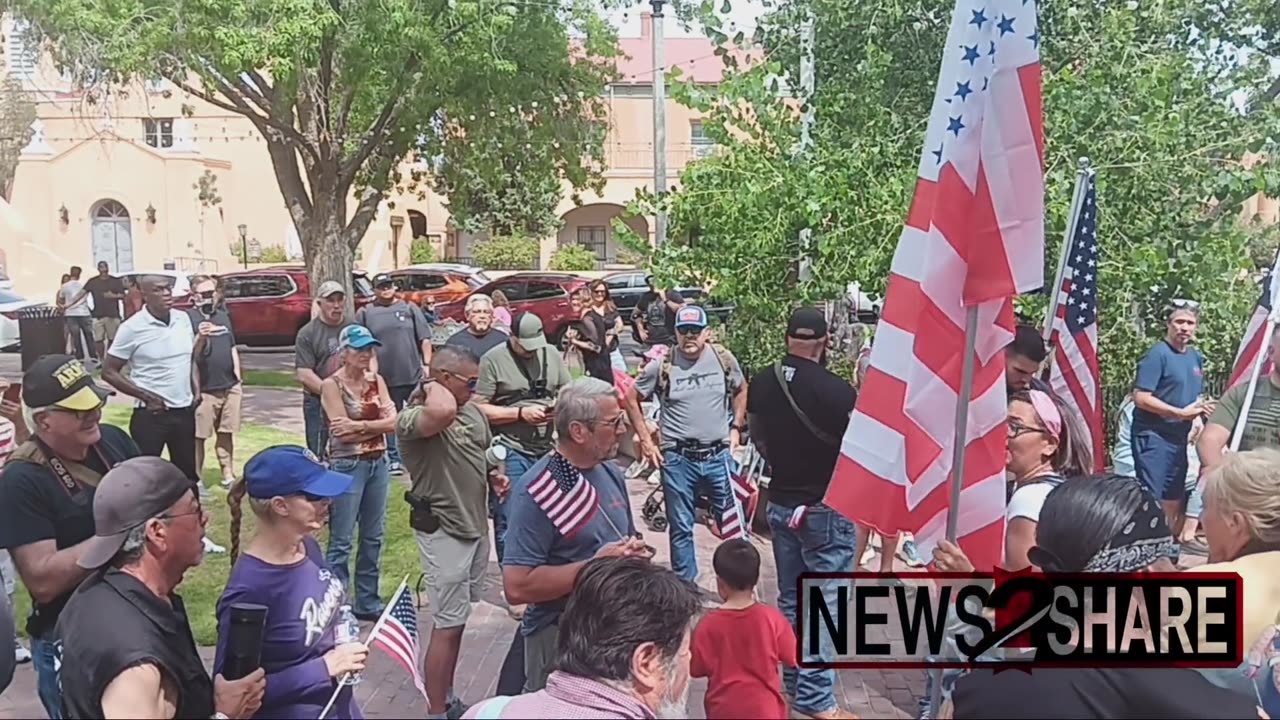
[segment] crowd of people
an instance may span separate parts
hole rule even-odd
[[[186,312],[171,308],[171,279],[149,275],[138,280],[143,307],[122,322],[102,324],[100,352],[104,385],[73,355],[47,355],[25,371],[19,401],[0,404],[0,543],[13,561],[0,567],[9,593],[19,580],[33,600],[26,626],[40,701],[49,717],[362,717],[351,680],[366,669],[370,649],[347,623],[376,621],[387,610],[379,593],[383,538],[393,476],[402,476],[431,616],[421,659],[426,714],[432,718],[661,718],[686,716],[691,678],[707,678],[704,710],[708,718],[854,717],[841,703],[836,670],[801,666],[795,635],[800,575],[854,570],[871,536],[823,503],[859,385],[828,368],[829,323],[822,309],[797,308],[785,328],[786,354],[750,377],[714,336],[705,309],[654,288],[632,316],[637,338],[653,348],[633,380],[619,349],[624,323],[601,281],[572,296],[577,318],[558,347],[547,338],[541,318],[481,294],[468,298],[465,327],[437,346],[425,311],[400,299],[390,276],[377,275],[374,302],[348,317],[344,286],[328,281],[317,289],[315,317],[299,332],[295,353],[307,447],[279,445],[257,452],[236,475],[233,439],[240,426],[241,369],[233,332],[214,277],[193,280],[196,307]],[[1167,570],[1202,544],[1210,562],[1191,571],[1237,571],[1243,578],[1246,643],[1259,642],[1240,668],[943,673],[940,708],[921,698],[922,717],[1247,717],[1280,710],[1274,670],[1280,582],[1280,369],[1260,383],[1246,415],[1238,387],[1215,403],[1202,397],[1203,359],[1193,345],[1198,306],[1181,300],[1170,308],[1167,336],[1140,361],[1112,473],[1095,476],[1082,419],[1039,379],[1047,352],[1038,330],[1020,326],[1006,352],[1009,490],[1003,568],[1072,572]],[[216,608],[218,636],[212,670],[202,663],[180,593],[182,579],[209,550],[203,446],[212,438],[228,495],[232,566]],[[460,698],[454,689],[471,614],[485,587],[491,549],[501,569],[501,597],[518,624],[491,698]],[[762,541],[731,481],[736,451],[748,442],[768,461],[770,483],[763,511],[776,577],[776,607],[761,601]],[[635,523],[631,498],[635,481],[614,462],[630,438],[641,461],[659,473],[671,561],[667,569]],[[698,586],[698,509],[705,509],[720,540],[711,559],[716,588]],[[245,611],[264,622],[255,667],[244,668],[238,644]],[[121,301],[119,286],[105,281],[68,292],[68,311],[92,294],[93,308]],[[111,391],[135,400],[128,431],[101,422]],[[938,570],[973,570],[961,549],[944,541],[931,558]],[[909,538],[881,538],[882,570]],[[1236,426],[1243,427],[1242,452],[1224,452]],[[818,585],[831,604],[843,580]],[[254,529],[241,539],[246,498]]]

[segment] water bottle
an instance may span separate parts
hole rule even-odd
[[[346,644],[359,642],[360,630],[358,621],[349,605],[344,605],[340,607],[335,630],[335,645],[338,646]],[[345,685],[355,685],[362,681],[362,676],[358,673],[351,673],[339,681]]]

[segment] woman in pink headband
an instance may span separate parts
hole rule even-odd
[[[1049,393],[1037,390],[1021,390],[1013,393],[1009,398],[1007,424],[1007,449],[1006,466],[1012,485],[1006,515],[1005,549],[1003,567],[1011,571],[1023,570],[1031,565],[1026,553],[1035,543],[1035,533],[1041,507],[1049,492],[1064,480],[1089,474],[1092,470],[1092,459],[1086,442],[1087,434],[1075,413]],[[973,567],[953,544],[943,543],[935,553],[935,561],[939,570],[966,571]]]

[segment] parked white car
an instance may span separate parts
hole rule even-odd
[[[5,351],[17,349],[20,345],[20,334],[16,311],[30,307],[42,306],[48,304],[40,301],[30,300],[15,293],[10,290],[0,290],[0,349]]]

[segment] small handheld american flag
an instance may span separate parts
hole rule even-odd
[[[402,583],[394,598],[372,631],[367,644],[371,648],[380,648],[401,666],[409,672],[417,689],[426,697],[425,685],[421,673],[419,659],[419,642],[417,622],[417,610],[408,590],[407,581]]]
[[[599,506],[599,499],[595,489],[559,452],[553,452],[544,471],[529,485],[529,494],[551,521],[563,537],[571,537],[591,520]]]

